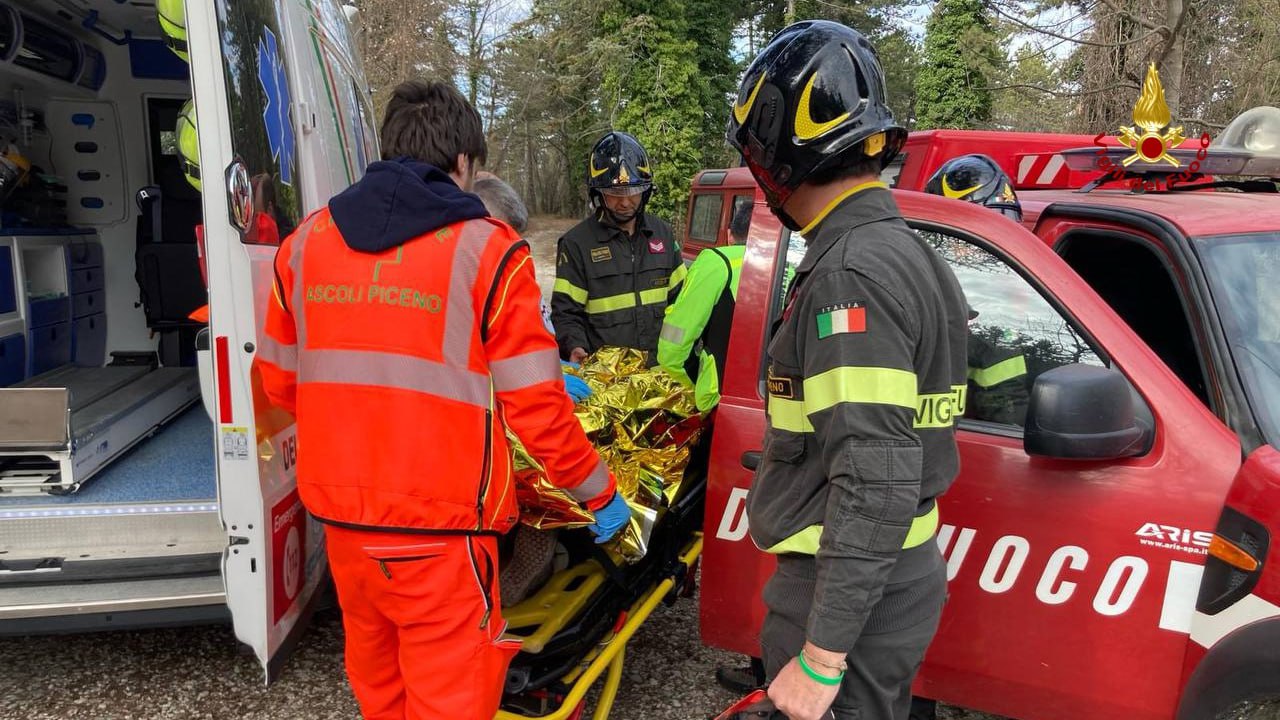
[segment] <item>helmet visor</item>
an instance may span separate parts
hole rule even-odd
[[[598,189],[601,194],[613,197],[629,197],[642,194],[648,188],[641,185],[630,185],[626,186],[617,186]]]

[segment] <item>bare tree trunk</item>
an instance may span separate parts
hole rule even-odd
[[[1178,118],[1181,109],[1184,61],[1185,34],[1183,30],[1186,11],[1183,0],[1166,0],[1165,25],[1170,29],[1162,48],[1163,61],[1159,63],[1162,85],[1165,91],[1165,99],[1173,118]]]

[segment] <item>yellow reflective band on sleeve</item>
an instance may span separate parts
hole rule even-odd
[[[805,379],[803,385],[806,411],[810,414],[824,410],[844,402],[893,405],[916,410],[917,400],[917,377],[914,372],[887,368],[842,366]]]
[[[577,286],[562,278],[557,278],[553,286],[553,292],[567,295],[576,302],[580,304],[586,304],[588,300],[588,291]]]
[[[785,399],[770,395],[768,399],[768,418],[770,427],[797,433],[812,433],[814,429],[805,412],[805,406],[803,401]]]
[[[914,410],[913,428],[943,428],[952,426],[965,411],[967,388],[964,384],[953,386],[948,392],[917,395],[917,376],[909,371],[886,368],[844,366],[833,369],[803,380],[803,401],[770,394],[768,398],[768,415],[772,427],[797,433],[815,432],[809,416],[844,403],[889,405]]]
[[[817,555],[823,529],[823,525],[813,525],[797,533],[764,550],[772,554],[791,553],[809,555]],[[923,515],[914,518],[902,546],[904,550],[918,547],[933,538],[939,525],[940,515],[937,503],[935,501],[930,511]]]
[[[913,424],[915,428],[943,428],[952,426],[959,417],[963,415],[966,407],[967,387],[963,385],[952,386],[951,392],[920,395]]]
[[[649,305],[665,303],[668,298],[668,288],[664,287],[640,291],[640,300],[642,305]]]
[[[985,368],[969,368],[968,377],[981,387],[989,388],[999,384],[1026,375],[1025,356],[1020,355],[1006,359],[996,364]]]
[[[686,277],[688,273],[687,267],[682,261],[673,271],[670,276],[668,284],[668,288],[673,287],[681,283]]]

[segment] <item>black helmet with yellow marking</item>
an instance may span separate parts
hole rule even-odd
[[[1021,206],[1013,189],[1013,182],[993,158],[982,154],[971,154],[951,159],[943,164],[928,181],[925,188],[926,192],[956,199],[963,199],[998,211],[1017,222],[1022,220]]]
[[[610,192],[622,194],[634,194],[647,193],[652,189],[653,177],[647,153],[644,148],[635,137],[625,132],[611,131],[602,137],[594,146],[590,156],[588,170],[588,186],[593,198],[597,192]]]
[[[837,22],[805,20],[782,29],[751,64],[744,75],[727,127],[727,141],[741,153],[771,205],[777,211],[797,187],[817,171],[846,166],[853,160],[876,159],[883,168],[897,154],[906,138],[906,131],[896,123],[886,103],[884,75],[874,48],[862,34]]]

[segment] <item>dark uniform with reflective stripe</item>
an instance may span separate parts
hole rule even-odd
[[[1024,425],[1029,398],[1025,357],[1015,350],[1000,347],[979,335],[971,334],[969,338],[968,353],[969,396],[967,401],[966,416],[978,420],[1020,426]]]
[[[909,683],[936,628],[945,594],[945,566],[932,536],[939,520],[934,499],[948,488],[959,470],[953,423],[965,411],[967,304],[950,268],[904,223],[889,191],[881,183],[868,183],[848,192],[805,233],[809,244],[769,348],[768,400],[769,424],[761,465],[748,498],[750,529],[755,544],[779,555],[778,569],[763,594],[769,611],[761,637],[770,678],[797,653],[806,639],[825,649],[849,653],[849,668],[833,708],[839,718],[883,719],[905,717],[910,698]]]
[[[581,347],[590,354],[603,346],[630,347],[655,353],[666,307],[676,299],[686,271],[669,223],[647,213],[638,216],[636,231],[630,238],[621,228],[600,221],[601,212],[584,220],[558,240],[557,275],[552,297],[552,319],[561,355],[567,358],[574,347]]]

